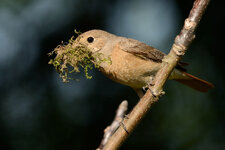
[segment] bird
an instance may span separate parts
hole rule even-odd
[[[103,62],[100,65],[99,70],[107,77],[116,82],[130,87],[134,89],[137,93],[139,97],[142,97],[143,95],[142,89],[154,81],[154,78],[157,72],[161,67],[162,61],[166,54],[155,48],[151,46],[137,40],[129,38],[118,36],[102,30],[94,29],[83,33],[78,36],[75,41],[80,44],[84,45],[90,50],[93,55],[100,53],[104,58],[110,58],[111,63]],[[175,80],[196,90],[202,92],[206,92],[215,86],[213,84],[188,73],[184,67],[184,66],[188,64],[180,61],[174,69],[170,75],[168,79]]]

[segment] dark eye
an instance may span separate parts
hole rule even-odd
[[[90,44],[91,43],[94,41],[94,38],[92,37],[88,37],[87,40]]]

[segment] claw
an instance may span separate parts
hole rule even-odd
[[[149,90],[153,97],[156,98],[157,96],[151,89],[150,87]]]
[[[160,97],[165,94],[165,91],[161,91],[157,93],[153,92],[150,87],[149,90],[151,94],[152,94],[154,98],[159,97]]]

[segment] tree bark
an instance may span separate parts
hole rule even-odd
[[[195,37],[195,31],[201,19],[210,0],[195,0],[194,4],[187,19],[185,19],[184,25],[180,33],[176,37],[173,45],[169,53],[163,60],[161,69],[158,71],[155,77],[154,82],[154,86],[150,86],[151,92],[149,89],[146,93],[140,100],[138,103],[128,115],[128,119],[125,119],[124,122],[123,122],[129,134],[125,131],[123,127],[120,126],[118,130],[112,135],[107,143],[104,147],[103,150],[114,150],[118,149],[127,138],[129,135],[134,129],[141,121],[142,119],[150,109],[153,103],[154,103],[158,100],[160,95],[162,95],[163,91],[162,89],[168,77],[181,58],[186,52],[187,49]]]

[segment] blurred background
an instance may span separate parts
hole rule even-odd
[[[115,111],[122,100],[126,99],[129,103],[129,110],[139,101],[135,92],[131,88],[112,82],[96,70],[89,73],[94,77],[90,80],[86,79],[83,72],[74,76],[81,80],[63,83],[53,66],[47,64],[50,59],[47,54],[63,41],[67,41],[75,34],[74,29],[84,32],[91,29],[102,29],[118,35],[136,39],[144,42],[167,53],[170,49],[175,37],[179,32],[192,6],[194,0],[185,0],[181,1],[175,0],[133,0],[127,1],[121,0],[14,0],[0,0],[0,150],[9,150],[85,150],[97,148],[103,136],[103,130],[114,119]],[[206,93],[201,93],[193,90],[174,81],[168,81],[164,89],[167,93],[154,106],[135,131],[124,144],[121,149],[182,150],[218,150],[225,149],[225,108],[224,62],[223,49],[224,38],[223,33],[225,24],[224,7],[225,1],[211,1],[197,31],[197,36],[182,61],[189,62],[188,72],[211,82],[215,84],[215,88]]]

